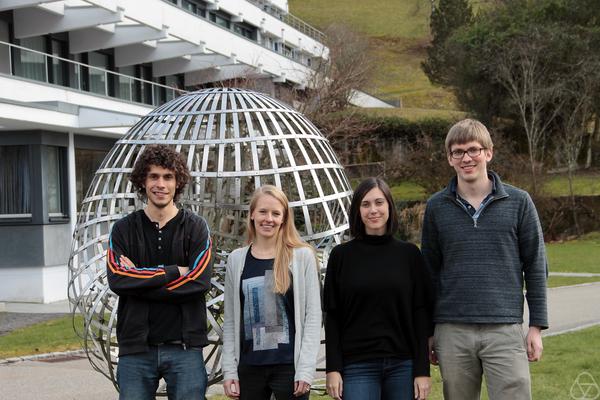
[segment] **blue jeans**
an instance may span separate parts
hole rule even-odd
[[[120,393],[119,400],[154,400],[156,391],[159,384],[160,378],[164,378],[167,385],[168,400],[204,400],[207,386],[207,376],[203,356],[202,348],[193,348],[183,349],[181,345],[167,345],[151,346],[149,352],[120,356],[118,361],[117,378]]]
[[[349,364],[343,367],[343,391],[342,396],[344,400],[413,400],[413,381],[412,360],[406,360],[395,358],[379,358],[371,360]]]

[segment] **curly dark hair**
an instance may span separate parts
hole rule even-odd
[[[148,145],[139,156],[135,163],[129,179],[133,184],[139,198],[144,201],[146,200],[146,193],[144,184],[151,166],[157,166],[171,170],[175,173],[176,185],[174,200],[176,202],[187,184],[190,180],[190,174],[183,156],[167,145]]]

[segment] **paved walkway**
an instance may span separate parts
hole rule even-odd
[[[544,332],[547,335],[554,335],[595,325],[600,324],[600,290],[600,282],[561,287],[549,289],[549,320],[550,328]]]
[[[92,370],[87,358],[71,357],[72,359],[53,362],[45,361],[24,361],[0,366],[0,397],[8,399],[33,400],[62,400],[71,399],[102,400],[116,399],[117,395],[113,386],[105,377]],[[545,335],[554,335],[594,325],[600,324],[600,293],[600,282],[549,289],[550,329],[544,332]],[[51,312],[62,313],[68,311],[68,303],[49,305],[32,305],[8,303],[3,306],[7,312],[32,313],[38,312],[43,314]],[[218,388],[213,388],[210,392],[218,392]]]

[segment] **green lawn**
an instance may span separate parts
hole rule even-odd
[[[600,273],[600,232],[593,232],[578,239],[560,243],[548,243],[546,246],[550,271],[555,272],[577,272]]]
[[[403,182],[390,188],[392,196],[395,201],[403,201],[424,200],[428,197],[423,187],[417,184],[410,182]]]
[[[597,174],[577,174],[573,183],[575,194],[583,196],[596,195],[600,195],[600,176]],[[549,177],[547,181],[544,185],[544,189],[546,193],[552,196],[566,196],[570,195],[569,190],[568,177],[565,175],[554,175]]]
[[[570,390],[576,380],[578,375],[584,372],[590,373],[596,381],[600,383],[600,369],[597,350],[600,346],[600,327],[594,327],[582,331],[546,338],[544,342],[544,353],[542,362],[531,364],[531,370],[533,382],[533,399],[571,399]]]
[[[446,109],[424,108],[413,108],[405,107],[403,108],[381,108],[359,109],[359,112],[367,113],[369,116],[392,117],[397,117],[406,119],[410,121],[418,121],[427,118],[435,118],[455,120],[457,121],[464,118],[468,115],[463,112]]]
[[[600,281],[600,277],[576,277],[554,276],[549,276],[548,281],[548,287],[550,288],[557,287],[574,285],[587,283],[598,282]]]
[[[531,368],[533,391],[533,399],[568,399],[570,389],[579,374],[583,372],[588,372],[598,381],[600,377],[600,367],[597,361],[597,353],[596,349],[600,348],[600,327],[593,327],[582,331],[545,338],[544,343],[544,354],[542,362],[531,364]],[[72,330],[70,317],[64,317],[59,319],[24,328],[7,335],[0,337],[0,359],[20,355],[79,349],[80,345],[79,341]],[[441,400],[441,381],[438,368],[432,368],[433,390],[430,399],[435,400]],[[210,400],[225,400],[225,396],[211,396]],[[315,394],[310,399],[329,398],[326,396],[319,396]],[[482,399],[488,399],[485,394]]]
[[[71,315],[32,325],[24,328],[18,329],[6,335],[0,337],[0,359],[26,355],[42,354],[50,352],[54,352],[81,349],[81,341],[74,332]],[[78,324],[83,324],[83,319],[79,316],[76,320]]]
[[[545,338],[543,356],[540,362],[530,364],[532,384],[533,399],[569,399],[573,398],[570,394],[571,388],[581,373],[590,373],[596,382],[600,382],[600,367],[598,363],[598,355],[596,349],[600,348],[600,327],[593,327],[581,331]],[[438,367],[433,367],[432,372],[432,392],[428,400],[442,400],[442,386]],[[328,399],[330,396],[320,396],[312,394],[311,399]],[[226,400],[225,396],[211,396],[210,400]],[[488,396],[484,391],[482,399],[487,400]]]
[[[289,5],[291,13],[322,30],[332,23],[343,23],[364,34],[369,38],[371,53],[375,60],[376,68],[373,85],[369,92],[386,100],[393,101],[401,101],[403,107],[418,109],[433,109],[452,110],[456,109],[456,101],[451,93],[430,83],[420,66],[426,55],[425,49],[429,42],[429,28],[430,2],[421,0],[373,0],[367,1],[345,0],[290,0]],[[428,110],[420,112],[428,114]]]
[[[582,173],[575,176],[574,181],[574,191],[577,196],[600,196],[600,173],[595,173]],[[427,195],[418,184],[404,182],[391,188],[395,199],[402,200],[417,200],[426,199]],[[567,177],[562,175],[549,175],[544,185],[544,194],[551,196],[569,196],[568,182]],[[373,109],[374,115],[382,115],[380,116],[392,115],[405,116],[401,114],[407,110],[397,109]],[[461,112],[443,111],[437,110],[438,116],[455,116],[459,119]],[[413,117],[407,117],[417,119],[421,116],[427,115],[418,113]],[[437,115],[431,114],[430,118]]]
[[[368,1],[346,0],[289,0],[290,12],[310,24],[322,30],[333,22],[344,23],[371,37],[388,37],[421,38],[429,35],[429,25],[430,5],[429,1],[415,0],[372,0]]]

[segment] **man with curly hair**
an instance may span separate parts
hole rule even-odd
[[[202,349],[208,344],[205,294],[210,289],[211,265],[211,241],[208,227],[204,219],[186,210],[178,209],[175,203],[191,178],[182,155],[165,145],[148,145],[137,159],[130,177],[139,197],[147,203],[145,207],[126,216],[115,223],[111,231],[107,256],[107,275],[110,289],[119,296],[117,330],[119,353],[117,380],[121,399],[154,399],[161,377],[166,381],[169,399],[204,399],[207,385],[207,378]]]

